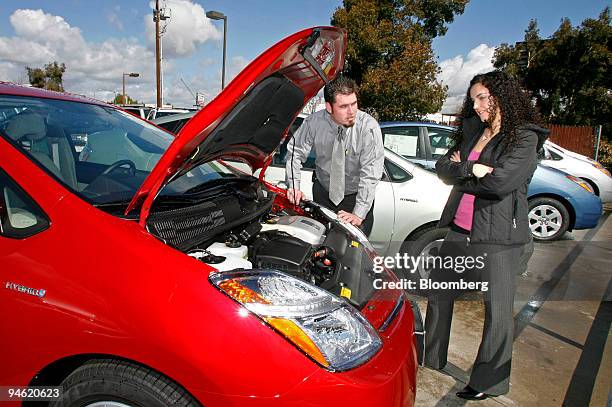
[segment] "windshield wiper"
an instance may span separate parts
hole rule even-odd
[[[122,200],[107,202],[97,203],[95,203],[92,205],[98,208],[109,208],[126,206],[131,202],[131,198],[126,200]]]
[[[182,195],[161,195],[156,198],[156,201],[165,203],[166,204],[179,204],[192,203],[196,203],[200,200],[194,197],[189,197]]]

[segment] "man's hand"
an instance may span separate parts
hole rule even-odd
[[[295,190],[291,188],[290,187],[287,191],[287,196],[290,202],[296,205],[299,205],[301,201],[304,197],[304,193],[300,190]]]
[[[485,165],[476,163],[473,167],[472,171],[474,175],[478,178],[482,178],[483,177],[487,174],[492,172],[494,168]]]
[[[455,151],[452,155],[450,159],[451,162],[461,162],[460,153],[459,151]]]
[[[346,212],[347,211],[340,210],[337,214],[339,220],[353,225],[358,227],[362,224],[363,220],[363,219],[352,213]]]

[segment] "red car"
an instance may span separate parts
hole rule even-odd
[[[401,290],[374,289],[373,280],[396,282],[394,274],[373,268],[374,250],[359,230],[338,222],[334,214],[312,203],[292,208],[283,191],[239,171],[221,159],[241,160],[256,169],[266,166],[304,104],[342,69],[347,33],[337,28],[322,27],[304,30],[281,41],[257,58],[210,104],[191,119],[176,137],[111,105],[82,97],[0,83],[0,313],[0,400],[22,402],[45,400],[52,406],[333,406],[410,406],[414,403],[417,362],[413,309]],[[86,139],[78,150],[73,141]]]

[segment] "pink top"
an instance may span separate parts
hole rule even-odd
[[[464,193],[456,212],[454,220],[454,223],[458,226],[466,230],[471,231],[472,225],[473,216],[474,208],[474,202],[475,196],[471,194]],[[480,152],[472,150],[468,157],[468,161],[476,161],[480,156]]]

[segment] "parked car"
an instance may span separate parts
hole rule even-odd
[[[147,119],[148,116],[152,109],[153,108],[142,105],[121,105],[120,107],[124,110],[138,117],[145,119]]]
[[[612,176],[608,170],[602,165],[596,161],[584,156],[563,148],[547,140],[544,145],[544,155],[540,163],[543,165],[558,169],[581,179],[587,182],[593,190],[595,194],[599,196],[604,204],[612,202]]]
[[[358,228],[339,222],[335,214],[315,204],[291,206],[284,191],[225,165],[220,159],[227,156],[242,159],[255,169],[261,168],[282,141],[295,116],[326,82],[342,70],[347,38],[345,30],[325,26],[295,33],[270,48],[243,70],[221,94],[188,122],[177,137],[113,106],[79,96],[0,83],[0,106],[16,107],[20,112],[0,124],[0,259],[3,288],[0,292],[3,329],[0,339],[0,386],[60,386],[51,406],[114,405],[163,406],[268,406],[291,405],[413,406],[415,397],[417,358],[413,325],[415,309],[402,291],[391,287],[398,279],[386,269],[372,272],[376,253]],[[88,149],[78,154],[71,142],[73,133],[87,134]]]
[[[600,199],[593,194],[593,189],[586,181],[568,174],[538,164],[528,190],[529,216],[530,226],[534,239],[544,241],[559,239],[565,232],[580,229],[587,229],[595,227],[602,213],[602,204]],[[435,162],[448,151],[452,141],[451,135],[455,128],[431,123],[407,122],[386,122],[381,124],[385,147],[389,148],[420,166],[431,171],[435,171]]]
[[[175,108],[152,108],[149,112],[146,119],[150,121],[154,119],[172,115],[184,113],[188,113],[196,110],[197,109]]]
[[[151,122],[164,129],[172,133],[177,134],[184,126],[197,112],[193,111],[191,112],[174,114],[164,116],[151,120]]]

